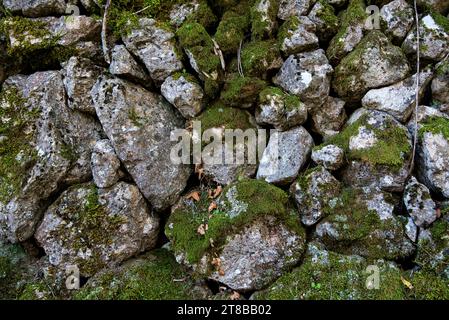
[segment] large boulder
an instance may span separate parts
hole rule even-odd
[[[173,164],[170,158],[170,149],[175,143],[170,140],[171,131],[184,127],[182,118],[160,95],[149,92],[139,86],[120,79],[101,77],[92,90],[92,96],[98,117],[106,134],[114,147],[117,155],[133,178],[144,196],[149,200],[156,210],[163,210],[176,202],[179,195],[185,187],[191,172],[190,166],[181,164]]]
[[[121,182],[108,189],[98,189],[92,184],[85,184],[73,186],[64,192],[47,210],[41,223],[37,229],[35,236],[37,241],[49,257],[49,262],[61,270],[65,270],[70,266],[75,266],[79,269],[80,275],[89,277],[106,266],[114,266],[131,257],[155,246],[158,237],[159,219],[151,213],[138,189],[133,185]]]
[[[167,77],[176,72],[182,70],[183,66],[181,61],[182,57],[179,57],[176,48],[175,34],[159,25],[156,20],[147,18],[139,19],[138,27],[134,29],[128,34],[122,37],[124,44],[128,50],[143,61],[151,77],[156,84],[160,85]]]
[[[386,36],[379,31],[373,30],[366,36],[363,39],[352,52],[345,57],[336,68],[332,84],[334,89],[341,98],[350,101],[355,101],[360,100],[367,91],[371,89],[389,85],[404,79],[409,74],[410,68],[406,58],[400,48],[392,45]]]
[[[175,253],[177,260],[191,266],[198,273],[220,282],[235,290],[247,291],[260,289],[267,285],[298,262],[305,248],[305,234],[294,211],[290,210],[288,206],[288,195],[282,190],[263,181],[257,180],[244,180],[226,187],[216,204],[216,210],[209,212],[210,202],[206,192],[202,192],[199,203],[192,199],[183,199],[178,205],[174,207],[165,229],[166,234],[170,240],[170,246]]]
[[[283,132],[276,131],[271,134],[268,144],[262,155],[257,173],[257,178],[262,179],[270,183],[283,185],[291,183],[297,176],[299,172],[309,159],[314,143],[313,139],[306,129],[300,126]]]
[[[314,237],[326,245],[326,248],[345,254],[353,254],[376,259],[382,258],[390,260],[404,259],[412,256],[415,251],[414,245],[405,234],[404,226],[399,219],[396,218],[394,214],[395,203],[389,194],[371,190],[345,189],[341,192],[338,200],[332,203],[331,214],[318,223],[315,230]]]
[[[34,73],[29,76],[19,75],[7,78],[0,96],[1,109],[0,158],[1,184],[0,217],[0,237],[6,237],[12,242],[23,241],[31,237],[49,198],[63,185],[89,180],[91,175],[90,158],[92,149],[101,134],[101,127],[92,117],[70,109],[66,103],[66,95],[61,74],[56,71]]]
[[[442,60],[449,52],[449,29],[448,25],[449,23],[447,18],[441,15],[435,13],[426,15],[419,21],[420,47],[420,58],[431,62]],[[416,55],[416,27],[411,30],[402,44],[402,48],[405,53],[412,56]]]
[[[412,150],[411,137],[406,127],[402,125],[390,115],[380,111],[372,110],[359,109],[350,118],[345,129],[337,135],[329,139],[323,144],[317,148],[318,150],[328,145],[336,145],[343,149],[345,152],[348,163],[342,170],[342,178],[345,183],[352,186],[361,187],[365,187],[369,186],[382,189],[388,191],[402,191],[408,175]]]
[[[412,113],[416,98],[416,86],[417,76],[416,74],[411,77],[390,86],[368,91],[362,100],[362,106],[368,109],[374,109],[386,112],[392,115],[400,122],[405,123],[409,118]],[[433,73],[429,70],[419,73],[419,99],[421,100],[432,78]]]
[[[321,102],[323,98],[329,95],[331,77],[333,69],[329,63],[323,50],[319,49],[314,51],[301,53],[289,56],[281,68],[277,75],[273,78],[273,82],[291,94],[299,96],[301,100],[307,103],[317,103]]]

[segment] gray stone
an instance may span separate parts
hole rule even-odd
[[[138,189],[133,185],[121,182],[109,189],[97,189],[91,184],[77,185],[66,190],[48,209],[42,222],[36,232],[35,237],[40,246],[45,250],[51,264],[61,270],[65,270],[69,266],[77,266],[82,276],[91,276],[103,268],[114,266],[139,253],[154,247],[158,238],[159,220],[150,211]]]
[[[175,35],[171,32],[163,28],[159,27],[156,20],[145,18],[139,19],[139,27],[131,31],[131,33],[122,38],[128,50],[141,59],[145,65],[155,83],[159,85],[169,76],[178,71],[182,70],[183,66],[181,61],[176,52],[176,47]]]
[[[39,17],[55,15],[61,15],[65,13],[66,9],[66,0],[3,0],[3,5],[5,8],[13,13],[17,13],[21,12],[24,16],[31,17]]]
[[[379,31],[373,30],[366,36],[363,39],[351,53],[347,55],[335,69],[334,76],[332,84],[334,89],[341,98],[347,101],[356,101],[362,98],[368,90],[389,85],[404,79],[409,74],[410,70],[407,60],[400,48],[392,45],[386,36]]]
[[[98,188],[108,188],[114,185],[123,175],[120,169],[120,161],[117,156],[109,140],[107,139],[97,141],[92,153],[91,162],[93,179],[95,184]]]
[[[176,107],[183,116],[188,119],[195,117],[202,111],[205,106],[205,97],[203,89],[197,81],[191,76],[189,76],[182,74],[168,77],[161,86],[161,94],[175,107]]]
[[[420,58],[424,60],[439,61],[443,59],[449,52],[449,35],[443,26],[439,25],[431,15],[426,15],[421,19],[419,24],[420,42]],[[403,43],[402,46],[403,51],[408,55],[416,55],[416,26],[409,33]]]
[[[404,39],[413,25],[414,23],[414,11],[411,5],[410,5],[404,0],[395,0],[381,7],[380,13],[381,25],[386,35],[392,37],[394,43],[401,43]]]
[[[68,106],[73,109],[88,113],[95,114],[95,110],[90,94],[91,89],[102,72],[102,68],[96,66],[93,62],[88,59],[77,57],[71,57],[67,62],[63,64],[64,69],[62,70],[64,84],[68,98]]]
[[[307,106],[298,99],[287,94],[276,88],[269,88],[262,91],[259,95],[259,103],[256,112],[256,120],[259,125],[271,125],[280,131],[287,130],[295,126],[303,124],[307,119]]]
[[[434,78],[431,84],[432,97],[433,101],[443,104],[449,104],[449,57],[436,65]]]
[[[362,106],[368,109],[374,109],[383,111],[392,115],[400,122],[405,123],[409,118],[413,111],[415,105],[416,91],[416,80],[417,74],[393,85],[368,91],[362,100]],[[419,99],[422,99],[426,89],[432,78],[432,71],[428,70],[420,73],[419,78]]]
[[[146,73],[144,69],[140,66],[128,51],[124,45],[116,45],[113,49],[111,55],[111,63],[109,67],[109,72],[114,75],[115,75],[134,81],[141,83],[146,86],[151,83],[151,79]]]
[[[281,87],[286,91],[292,94],[298,95],[305,103],[321,101],[323,96],[329,96],[330,82],[333,69],[329,63],[323,50],[319,49],[311,52],[307,52],[289,56],[276,76],[274,77],[273,82],[277,85]]]
[[[282,20],[286,20],[291,17],[293,16],[297,16],[306,15],[309,10],[312,1],[310,0],[280,0],[279,6],[278,17],[278,18]]]
[[[257,174],[257,179],[262,179],[270,183],[279,184],[290,184],[296,177],[301,169],[307,161],[314,145],[313,139],[307,131],[302,127],[298,127],[284,132],[274,132],[271,136],[266,149],[264,150]]]
[[[418,228],[411,217],[407,217],[407,222],[405,226],[405,232],[407,236],[412,242],[416,242],[417,241],[418,233]]]
[[[316,25],[307,17],[303,16],[297,17],[295,16],[291,18],[281,26],[282,34],[285,36],[281,39],[279,39],[280,43],[280,47],[281,51],[288,55],[312,50],[317,49],[319,45],[319,41],[316,35]]]
[[[183,127],[182,117],[160,96],[124,80],[102,77],[93,88],[92,95],[97,113],[101,123],[119,158],[127,170],[131,175],[144,196],[149,200],[156,210],[163,210],[176,202],[179,195],[185,187],[192,169],[186,165],[178,165],[171,162],[170,155],[170,149],[175,143],[170,140],[171,131]]]
[[[341,183],[333,177],[325,168],[320,166],[311,170],[307,171],[299,176],[298,180],[291,185],[290,192],[295,200],[302,223],[306,226],[311,226],[315,224],[329,213],[329,209],[333,207],[337,201],[341,190]]]
[[[335,15],[335,11],[333,7],[324,1],[317,1],[314,5],[310,11],[308,18],[315,24],[316,28],[316,33],[319,39],[325,41],[329,40],[334,36],[338,29],[339,25],[339,19]]]
[[[424,185],[418,182],[415,177],[411,177],[405,188],[403,199],[406,208],[409,214],[412,218],[416,226],[420,227],[425,228],[432,224],[438,217],[435,203],[432,199],[428,188]]]
[[[277,14],[276,10],[277,10],[279,5],[277,0],[257,0],[252,8],[252,15],[253,37],[257,37],[261,38],[270,37],[274,34],[276,30],[278,25],[276,20]]]
[[[327,145],[323,147],[318,149],[315,148],[312,152],[311,158],[316,164],[321,165],[325,168],[329,170],[334,171],[339,169],[343,166],[344,162],[344,150],[339,147],[335,145]]]
[[[326,139],[333,136],[339,132],[345,123],[347,119],[347,115],[345,109],[345,101],[341,99],[328,96],[329,97],[324,98],[324,103],[320,106],[311,108],[310,112],[312,116],[312,120],[313,130],[320,134]]]
[[[169,13],[170,23],[171,24],[177,27],[180,27],[185,20],[199,9],[200,5],[198,1],[194,0],[186,3],[181,3],[173,5]]]
[[[66,95],[61,74],[55,71],[39,72],[29,76],[19,75],[8,78],[3,86],[1,103],[4,114],[1,119],[3,129],[1,143],[9,151],[1,154],[1,161],[10,161],[10,165],[2,170],[0,182],[2,191],[0,205],[0,238],[8,238],[11,242],[24,241],[31,237],[44,209],[47,200],[64,185],[86,181],[91,177],[90,157],[92,149],[101,134],[101,126],[90,116],[70,109],[66,104]]]

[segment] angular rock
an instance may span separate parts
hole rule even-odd
[[[302,223],[306,226],[312,226],[331,212],[333,207],[337,203],[341,188],[340,182],[333,177],[324,167],[319,166],[305,172],[298,177],[297,181],[292,184],[290,191],[295,200]]]
[[[424,60],[435,61],[441,61],[449,52],[449,30],[436,19],[435,16],[427,15],[421,19],[419,24],[420,42],[420,58]],[[402,46],[403,51],[408,55],[416,55],[416,26],[409,33],[403,43]],[[440,15],[440,19],[448,19]]]
[[[170,23],[170,24],[175,26],[177,27],[181,26],[184,21],[190,16],[196,12],[199,9],[200,5],[197,0],[193,0],[195,1],[190,1],[186,3],[181,3],[173,5],[169,13]]]
[[[423,228],[425,228],[432,224],[438,217],[435,203],[432,199],[428,188],[424,185],[418,182],[415,177],[412,177],[407,184],[405,188],[403,199],[406,208],[409,214],[412,218],[416,226]]]
[[[244,109],[248,109],[252,107],[257,99],[260,92],[266,88],[267,84],[266,82],[256,77],[248,77],[250,76],[243,77],[236,73],[233,73],[228,75],[223,88],[220,95],[220,100],[228,106],[240,108]]]
[[[348,53],[352,52],[362,39],[365,28],[366,20],[368,16],[365,10],[365,2],[362,0],[351,0],[347,9],[341,16],[341,23],[337,33],[330,42],[326,53],[332,65],[337,65]]]
[[[243,47],[241,55],[242,67],[244,74],[248,76],[259,77],[263,79],[267,79],[269,75],[277,71],[283,64],[283,60],[277,42],[274,40],[269,40],[265,41],[253,41]]]
[[[17,13],[21,12],[23,16],[32,17],[41,17],[55,15],[61,15],[65,13],[66,9],[66,0],[3,0],[3,7],[13,13]]]
[[[390,260],[394,260],[409,257],[414,253],[415,249],[413,243],[405,236],[403,224],[395,217],[393,212],[395,206],[388,194],[370,190],[364,191],[352,189],[345,189],[336,203],[331,214],[318,223],[314,236],[327,246],[326,248],[345,254],[353,254],[376,259],[382,258]]]
[[[44,209],[46,202],[52,194],[58,191],[61,185],[75,183],[88,180],[91,175],[90,159],[93,146],[100,137],[101,127],[92,117],[70,109],[66,104],[66,95],[61,74],[55,70],[47,72],[39,72],[29,76],[19,75],[7,78],[0,95],[2,132],[0,142],[2,151],[0,165],[1,176],[0,181],[1,188],[0,205],[0,238],[8,238],[11,242],[24,241],[31,237]]]
[[[349,300],[381,300],[385,299],[400,300],[406,298],[401,280],[401,269],[395,263],[382,260],[371,261],[356,255],[344,255],[329,251],[318,242],[314,241],[308,244],[307,252],[302,264],[291,272],[284,274],[265,290],[257,292],[250,298],[256,300],[318,300],[322,299]],[[367,276],[371,273],[367,270],[377,270],[382,275],[377,287]]]
[[[417,168],[419,180],[425,184],[430,189],[434,192],[441,195],[446,198],[449,198],[449,132],[448,134],[449,120],[447,117],[430,117],[421,121],[418,133],[419,141],[418,140],[417,164]]]
[[[328,96],[330,88],[330,80],[333,70],[327,59],[323,50],[319,49],[311,52],[307,52],[289,56],[288,58],[284,63],[278,74],[274,77],[273,82],[277,85],[281,87],[286,91],[292,94],[297,95],[305,102],[314,102],[321,101],[322,97]]]
[[[407,217],[407,222],[405,226],[405,232],[407,236],[412,242],[416,242],[417,241],[418,233],[418,228],[411,217]]]
[[[269,143],[263,153],[262,159],[260,161],[259,168],[257,174],[257,179],[262,179],[270,183],[279,184],[290,184],[296,177],[301,169],[307,161],[314,145],[313,139],[304,127],[298,127],[287,131],[281,132],[275,131],[270,137]]]
[[[113,49],[111,53],[111,63],[109,67],[109,71],[111,74],[141,83],[144,85],[148,86],[148,83],[152,81],[143,69],[136,61],[129,52],[124,45],[116,45]]]
[[[336,145],[327,145],[321,148],[313,148],[311,158],[316,164],[321,165],[328,170],[334,171],[339,169],[343,166],[344,162],[344,150]]]
[[[156,20],[145,18],[139,19],[139,27],[131,31],[131,33],[122,37],[122,39],[128,50],[143,61],[151,77],[156,84],[160,85],[167,77],[176,72],[182,70],[183,66],[180,58],[176,52],[176,48],[175,35],[166,29],[159,26]]]
[[[64,69],[62,70],[64,84],[68,98],[68,106],[73,109],[92,114],[95,114],[95,109],[92,100],[90,96],[90,92],[96,81],[102,72],[102,68],[96,66],[93,62],[88,59],[77,57],[71,57],[67,62],[63,64]]]
[[[171,131],[183,127],[183,119],[165,101],[162,97],[124,80],[101,77],[92,90],[92,96],[99,119],[106,134],[114,147],[118,157],[131,175],[144,196],[149,200],[156,210],[163,210],[176,202],[179,195],[183,190],[192,170],[188,165],[176,164],[172,163],[170,157],[170,149],[175,143],[170,140]]]
[[[380,13],[381,25],[386,35],[392,37],[393,43],[402,43],[409,31],[414,24],[414,11],[411,5],[404,0],[395,0],[381,7]]]
[[[344,124],[347,119],[347,115],[345,109],[345,101],[338,98],[327,96],[324,100],[323,104],[319,107],[312,108],[310,112],[312,116],[312,120],[313,130],[319,133],[326,139],[336,134],[340,131]]]
[[[277,27],[277,14],[279,9],[279,5],[278,1],[274,0],[257,0],[252,9],[252,36],[261,39],[267,37],[271,37],[275,31]]]
[[[114,185],[123,175],[120,169],[120,161],[117,156],[109,140],[108,139],[98,140],[95,146],[92,153],[91,163],[93,179],[95,184],[98,188],[108,188]]]
[[[373,89],[367,92],[362,101],[362,107],[369,109],[374,109],[388,113],[395,117],[400,122],[405,123],[413,112],[413,109],[415,105],[416,91],[416,82],[417,74],[393,85],[378,89]],[[433,76],[432,71],[428,70],[420,73],[419,76],[419,98],[421,100]]]
[[[307,17],[303,16],[297,17],[298,16],[293,16],[286,22],[281,26],[278,39],[280,43],[280,49],[287,55],[295,54],[298,53],[317,49],[319,46],[319,41],[316,35],[316,25]]]
[[[70,188],[63,193],[56,202],[49,207],[42,222],[36,232],[35,237],[40,246],[44,249],[49,258],[50,263],[63,271],[70,265],[77,265],[82,276],[91,276],[103,268],[114,266],[131,257],[155,246],[158,237],[159,219],[152,215],[137,187],[121,182],[109,189],[97,189],[91,184],[78,185]]]
[[[279,7],[278,18],[282,20],[286,20],[291,17],[293,16],[297,16],[306,15],[309,10],[312,1],[310,0],[280,0]]]
[[[329,1],[317,1],[313,7],[310,11],[308,18],[315,24],[316,28],[316,34],[320,40],[327,41],[335,35],[339,26],[339,19],[336,17],[334,8],[329,4]]]
[[[348,164],[341,172],[343,181],[348,185],[358,187],[365,187],[370,186],[393,192],[402,192],[406,178],[407,180],[412,150],[411,137],[407,129],[391,116],[383,112],[372,110],[359,109],[351,117],[348,121],[346,128],[339,134],[327,140],[324,145],[336,145],[345,150],[346,157]]]
[[[303,124],[307,119],[307,108],[297,97],[285,93],[280,89],[273,87],[269,87],[261,92],[259,95],[259,102],[256,111],[256,120],[259,125],[271,125],[280,131],[287,130],[295,126]]]
[[[334,89],[341,98],[350,101],[356,101],[362,98],[365,93],[371,89],[389,85],[404,79],[408,74],[410,70],[407,60],[401,49],[391,44],[387,37],[383,35],[380,31],[373,30],[366,36],[363,39],[351,53],[347,55],[335,69],[334,76],[332,84]]]
[[[244,180],[226,187],[217,203],[217,209],[211,215],[208,211],[209,201],[206,192],[202,192],[202,199],[197,204],[191,199],[184,199],[174,208],[166,226],[165,232],[171,242],[171,247],[178,261],[190,266],[198,273],[207,275],[211,279],[218,281],[228,286],[234,290],[245,291],[260,289],[274,280],[291,267],[298,262],[305,248],[305,233],[293,211],[288,209],[288,195],[282,190],[263,181],[257,180]]]
[[[438,102],[442,104],[449,104],[449,59],[445,59],[436,66],[434,79],[432,81],[431,85],[432,97],[433,101]]]
[[[188,119],[195,117],[202,111],[205,106],[205,96],[202,88],[196,80],[195,78],[187,74],[176,74],[167,78],[161,86],[161,94],[175,107],[176,107],[183,116]]]

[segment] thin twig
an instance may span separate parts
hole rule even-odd
[[[239,46],[237,58],[238,58],[238,71],[241,77],[244,77],[243,69],[241,59],[241,54],[243,42],[243,39],[242,39]]]
[[[105,60],[109,65],[111,62],[107,40],[107,20],[111,3],[111,0],[107,0],[105,7],[103,19],[102,24],[101,40],[102,40],[103,55]]]
[[[138,14],[148,9],[154,5],[150,5],[148,6],[147,6],[135,12],[134,14]]]
[[[420,69],[420,42],[419,23],[419,19],[417,7],[417,0],[414,0],[414,9],[415,13],[417,49],[416,56],[416,84],[415,99],[414,130],[414,134],[413,149],[411,162],[409,172],[409,176],[411,176],[415,163],[416,152],[418,140],[418,118],[419,96],[419,91]]]
[[[218,44],[215,40],[216,39],[212,39],[214,46],[214,50],[215,54],[219,56],[222,69],[223,69],[224,72],[226,68],[225,60],[222,52]]]

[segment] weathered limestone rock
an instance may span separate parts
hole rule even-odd
[[[312,116],[312,120],[313,130],[319,133],[326,139],[333,136],[339,132],[345,123],[347,119],[347,115],[345,109],[345,101],[341,99],[328,96],[322,100],[324,100],[322,105],[318,107],[311,108],[310,112]]]
[[[120,169],[120,161],[117,156],[109,140],[108,139],[98,140],[95,146],[92,153],[91,163],[93,179],[95,184],[98,188],[108,188],[114,185],[123,175],[123,173]]]
[[[406,186],[403,199],[405,206],[409,214],[412,218],[416,226],[425,228],[432,224],[436,220],[438,216],[435,203],[432,199],[428,188],[422,184],[417,181],[415,177],[412,177]]]
[[[381,26],[386,35],[392,37],[393,43],[401,43],[404,39],[413,25],[414,23],[414,11],[411,5],[404,0],[395,0],[383,6],[380,11]]]
[[[436,102],[443,104],[449,104],[449,58],[444,60],[437,65],[435,69],[435,74],[434,78],[431,83],[432,99]]]
[[[111,63],[109,67],[109,72],[114,75],[128,79],[143,84],[141,85],[149,86],[149,83],[151,83],[151,79],[146,73],[143,69],[136,61],[129,52],[124,45],[117,45],[112,49],[111,56]]]
[[[329,1],[317,1],[310,11],[308,17],[316,26],[316,34],[320,40],[326,41],[332,38],[335,34],[339,26],[339,19],[335,15],[335,11],[333,7],[329,3]]]
[[[336,145],[327,145],[321,148],[315,148],[312,150],[312,154],[311,158],[316,164],[321,165],[328,170],[334,171],[339,169],[343,166],[344,162],[344,150]]]
[[[298,17],[294,16],[282,25],[279,34],[280,49],[286,54],[289,55],[312,50],[319,48],[319,41],[316,35],[316,27],[315,23],[311,21],[308,17],[302,16]]]
[[[280,0],[279,7],[278,18],[282,20],[286,20],[291,17],[293,16],[297,16],[306,15],[309,9],[312,2],[311,0]]]

